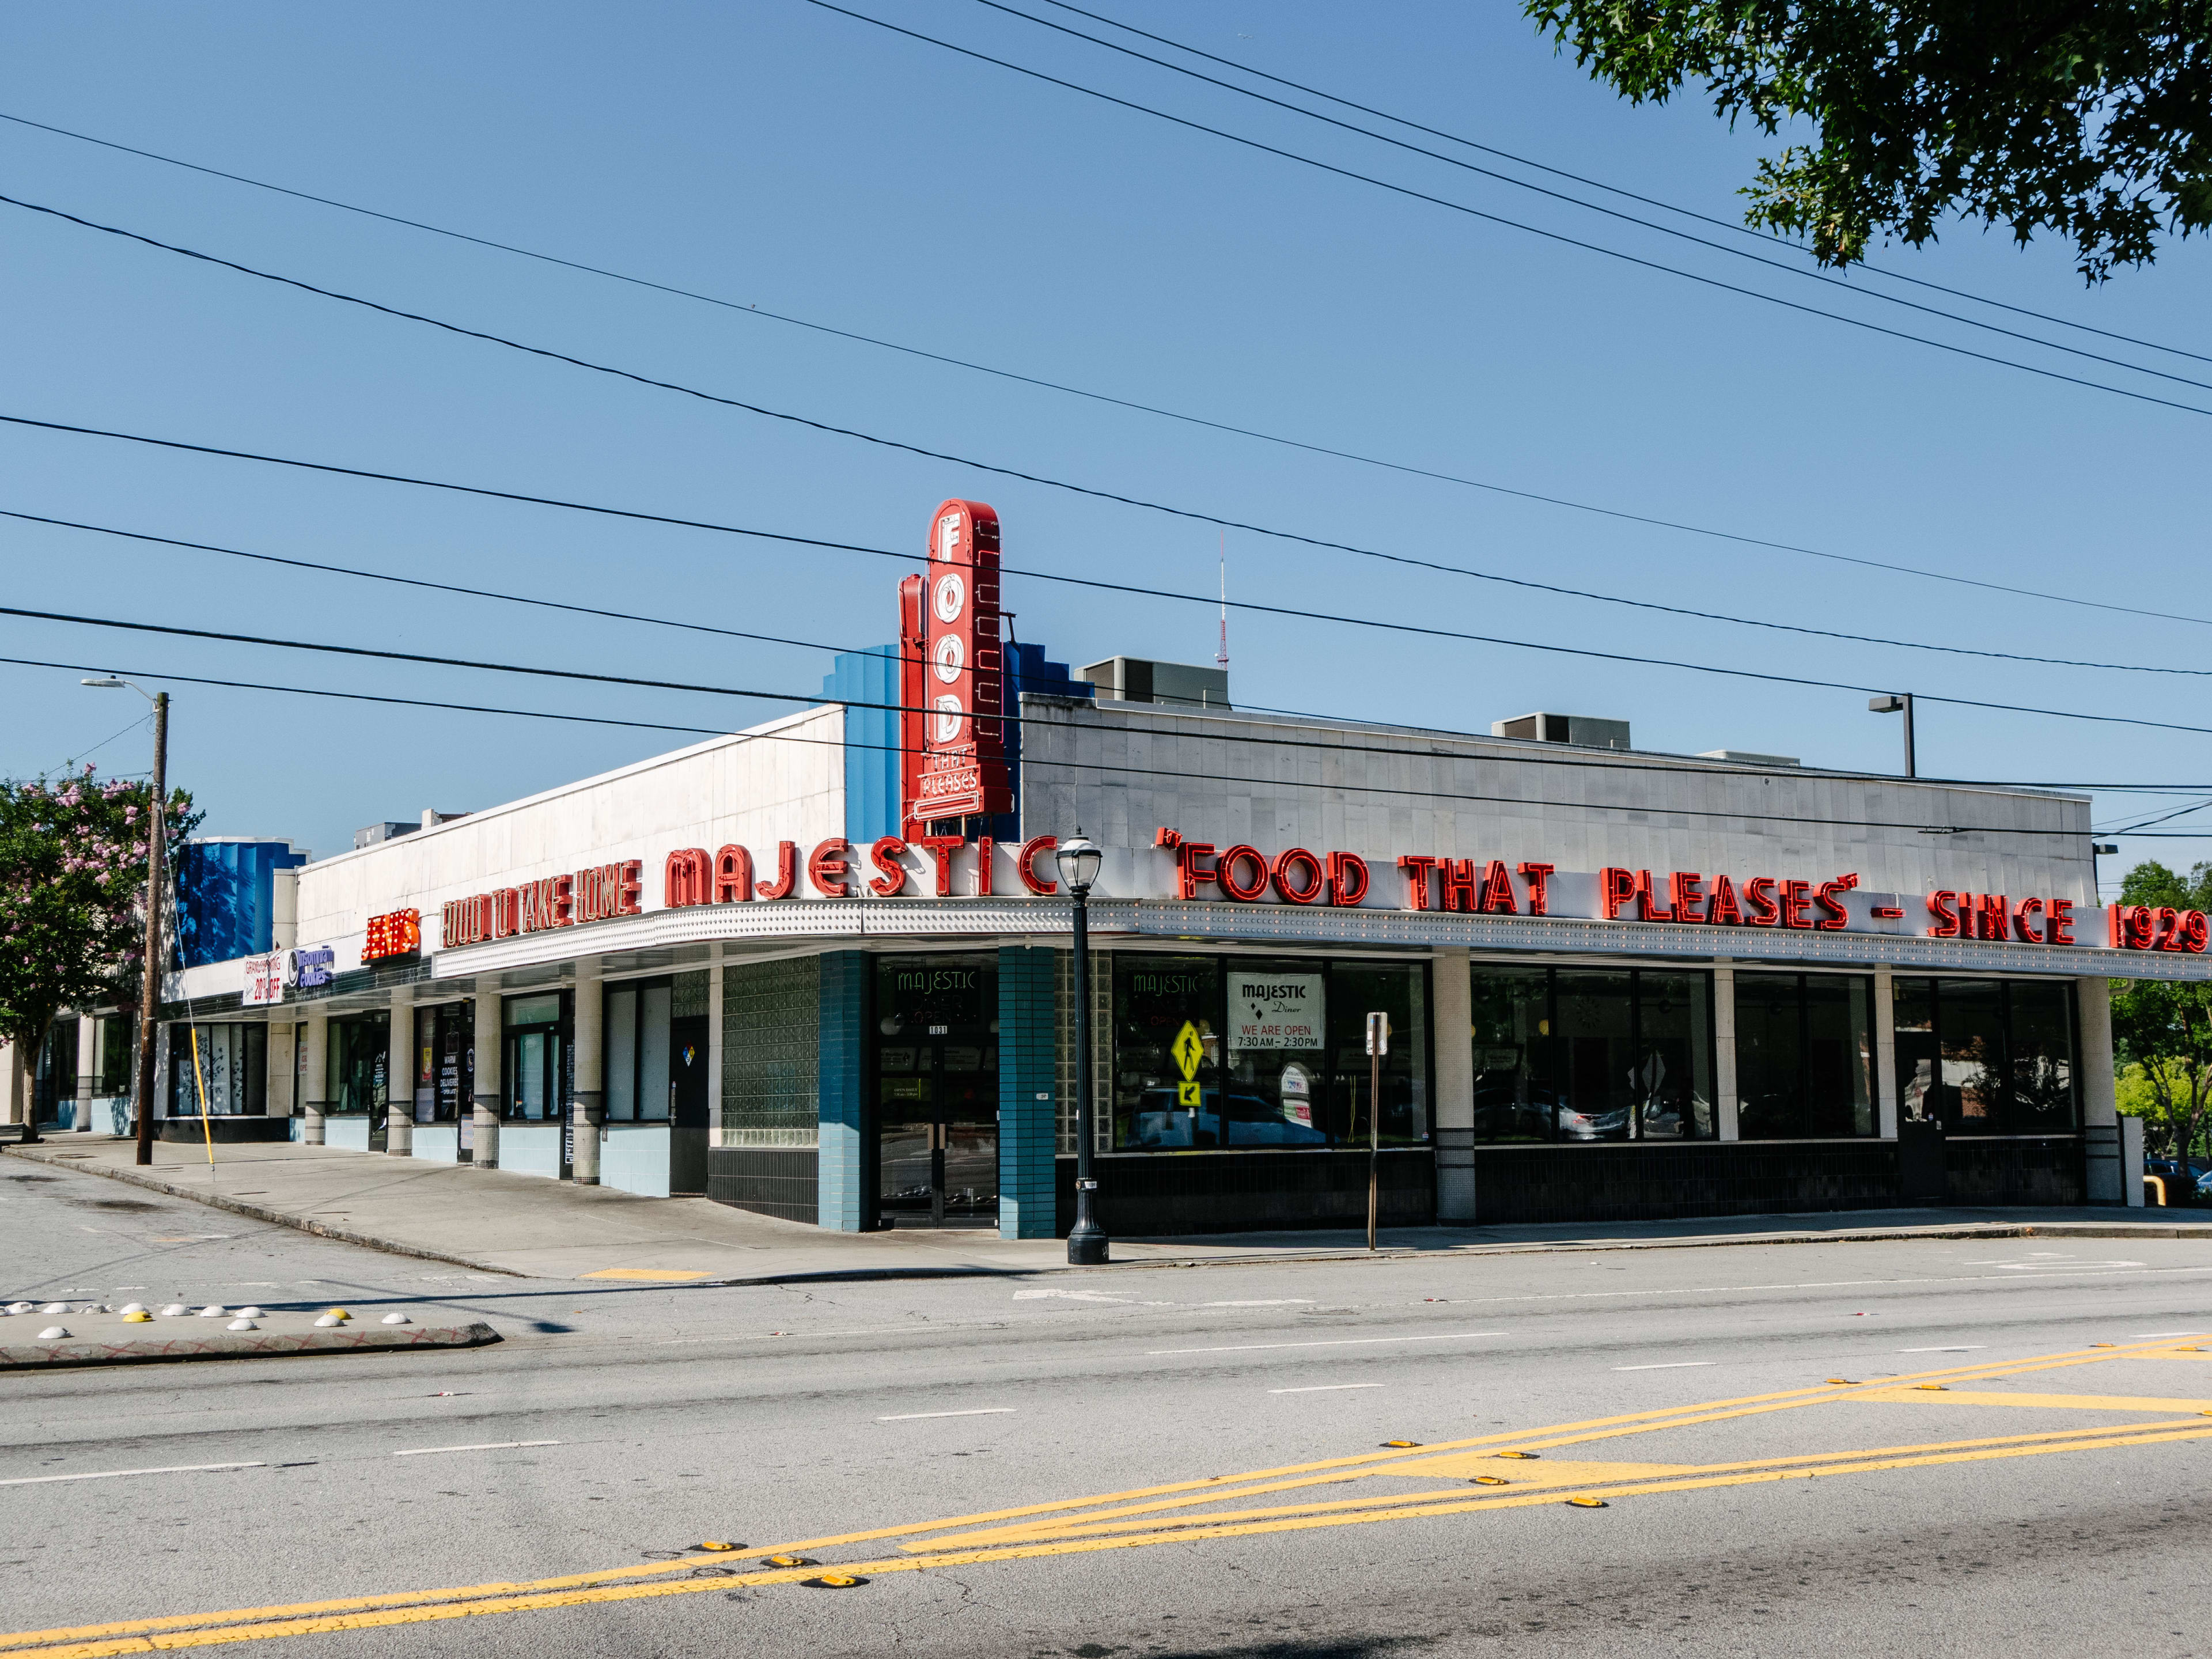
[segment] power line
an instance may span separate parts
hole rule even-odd
[[[1777,246],[1795,246],[1742,224],[1626,189],[1398,115],[1231,59],[1060,0],[1043,0],[1043,3],[1277,85],[1556,177]],[[1858,268],[1885,278],[2112,340],[2200,362],[2212,362],[2211,356],[2134,337],[1995,299],[1862,261]]]
[[[2212,410],[2005,358],[1955,343],[1930,338],[1673,266],[1642,256],[1527,223],[1206,125],[970,49],[823,0],[805,0],[808,3],[952,52],[1332,174],[1568,246],[1809,315],[1823,317],[1859,329],[2042,377],[2186,412],[2212,417]]]
[[[858,544],[435,480],[299,459],[0,413],[0,422],[33,428],[112,439],[161,447],[568,509],[611,517],[914,562],[911,556]],[[1505,647],[1510,648],[1679,670],[1805,688],[1881,694],[1887,688],[1775,674],[1738,668],[1426,627],[1404,622],[1350,617],[1232,598],[1228,607],[1267,615]],[[1916,692],[1923,702],[2212,735],[2212,728]],[[1222,602],[1216,595],[1181,593],[1170,590],[1004,566],[1002,573],[1075,586],[1214,607]]]
[[[1990,659],[2132,672],[2212,677],[2212,670],[2081,660],[1869,635],[1672,605],[1427,560],[1239,521],[951,454],[835,425],[481,331],[261,270],[46,206],[0,194],[1,203],[232,271],[459,336],[756,415],[1080,495],[1334,552],[1534,592],[1711,622],[1845,641]]]
[[[2029,588],[1819,549],[1559,496],[1337,448],[1151,404],[874,337],[306,191],[0,112],[3,120],[288,197],[677,297],[1010,381],[1249,439],[1558,508],[1749,546],[2079,607],[2212,627],[2211,619]],[[1599,188],[1613,188],[1564,174]]]
[[[1317,112],[1022,10],[1000,0],[975,0],[987,8],[1243,96],[1469,173],[1621,222],[1829,287],[2031,344],[2203,390],[2212,391],[2212,383],[2048,339],[1893,295],[1870,290],[1838,276],[1663,224],[1476,164]]]
[[[652,730],[884,753],[908,753],[903,745],[858,743],[848,738],[808,738],[793,733],[738,732],[417,699],[278,684],[0,657],[0,664],[96,672],[123,672],[145,678],[222,688],[333,698],[424,708],[635,727]],[[1834,828],[1930,829],[1918,822],[1852,819],[1689,808],[1653,808],[1637,801],[1616,804],[1546,800],[1522,795],[1488,795],[1454,790],[1424,790],[1385,784],[1331,783],[1322,787],[1332,790],[1459,801],[1547,806],[1607,811],[1665,811],[1682,817],[1808,824]],[[1025,756],[1021,765],[1157,777],[1158,768]],[[2018,829],[1999,826],[1939,826],[1941,834],[1990,833],[2080,838],[2083,832],[2060,829]],[[1208,774],[1214,781],[1285,788],[1311,787],[1275,779]],[[1288,746],[1325,747],[1335,752],[1375,752],[1405,759],[1408,751],[1290,743]],[[852,707],[878,708],[896,706],[836,701]],[[1480,760],[1492,757],[1435,756],[1428,758]],[[803,700],[817,706],[826,701],[819,697]]]
[[[288,557],[2,508],[0,515],[32,522],[268,562],[324,574],[431,590],[492,601],[568,611],[587,616],[855,655],[872,655],[895,660],[910,660],[895,647],[863,647],[744,632],[674,619],[573,605],[493,590],[479,589],[294,557]],[[1996,781],[1929,778],[1923,775],[1917,781],[1969,787],[2013,787],[2053,789],[2094,789],[2116,793],[2196,793],[2195,789],[2171,785],[2081,784],[2067,781],[2021,783]],[[1486,756],[1488,761],[1605,769],[1680,772],[1680,765],[1625,760],[1578,761],[1560,754],[1505,754]],[[1417,737],[1480,741],[1496,735],[1373,720],[1362,722]],[[1240,711],[1317,720],[1342,719],[1321,713],[1239,702]],[[713,729],[605,719],[599,723],[679,732],[706,732]],[[526,713],[428,702],[418,706],[490,713]],[[849,550],[878,553],[891,559],[905,557],[890,550],[851,547]],[[1887,774],[1863,774],[1869,781],[1886,781]],[[550,718],[594,720],[598,717],[547,715]],[[360,697],[365,694],[332,692],[325,695]],[[397,699],[410,705],[418,700]]]
[[[734,629],[696,622],[629,612],[366,570],[292,556],[279,556],[0,507],[0,517],[226,556],[279,566],[417,587],[426,590],[655,626],[664,626],[720,636],[816,649],[878,655],[880,647],[859,647]],[[1749,623],[1845,641],[2048,665],[2204,678],[2212,676],[2212,670],[2059,659],[1894,640],[1788,624]],[[1668,612],[1713,620],[1711,614],[1659,606]],[[1265,711],[1296,714],[1305,711],[1278,709]],[[1010,567],[1012,574],[1033,574]]]

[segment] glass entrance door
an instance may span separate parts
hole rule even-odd
[[[989,957],[882,957],[876,974],[875,1073],[878,1110],[878,1225],[995,1225],[998,1212],[998,1077],[996,965]]]

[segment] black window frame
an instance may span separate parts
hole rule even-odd
[[[1881,1094],[1876,982],[1870,974],[1813,972],[1782,967],[1771,969],[1739,966],[1732,975],[1732,1032],[1736,1051],[1735,1091],[1738,1140],[1765,1144],[1794,1141],[1862,1140],[1880,1139],[1881,1127]],[[1806,994],[1812,984],[1859,984],[1863,993],[1867,1022],[1864,1036],[1868,1056],[1868,1127],[1838,1131],[1807,1127],[1788,1131],[1752,1131],[1746,1128],[1740,988],[1746,980],[1795,980],[1797,1019],[1798,1107],[1809,1123],[1814,1088],[1811,1033],[1812,1002]]]
[[[1531,1078],[1550,1098],[1546,1117],[1549,1132],[1542,1137],[1483,1133],[1479,1127],[1473,1132],[1475,1143],[1486,1146],[1679,1146],[1717,1144],[1720,1136],[1716,994],[1713,970],[1688,964],[1611,964],[1578,961],[1562,965],[1550,962],[1501,961],[1486,963],[1478,959],[1469,961],[1470,989],[1474,975],[1490,971],[1545,976],[1544,1014],[1540,1033],[1529,1047],[1542,1053],[1542,1066],[1529,1066]],[[1562,972],[1616,975],[1630,980],[1630,1045],[1636,1053],[1643,1050],[1643,975],[1703,978],[1706,988],[1705,1042],[1710,1129],[1704,1134],[1654,1137],[1642,1133],[1642,1114],[1632,1107],[1626,1122],[1626,1133],[1619,1138],[1571,1136],[1560,1133],[1562,1085],[1559,1076],[1559,976]],[[1478,1089],[1485,1071],[1478,1065],[1472,1066],[1473,1079]],[[1472,1028],[1467,1040],[1474,1046]]]
[[[1102,959],[1109,988],[1104,1030],[1093,1036],[1103,1047],[1108,1083],[1098,1108],[1108,1121],[1108,1156],[1154,1157],[1345,1152],[1369,1146],[1366,1065],[1342,1070],[1336,1065],[1333,1016],[1337,1005],[1336,977],[1339,969],[1409,970],[1421,1014],[1422,1035],[1417,1068],[1408,1073],[1420,1085],[1424,1127],[1419,1137],[1384,1135],[1382,1151],[1433,1149],[1437,1142],[1435,964],[1430,957],[1340,954],[1316,956],[1163,948],[1111,952]],[[1264,966],[1297,973],[1319,972],[1327,984],[1322,1063],[1311,1085],[1316,1115],[1330,1118],[1327,1144],[1306,1146],[1145,1146],[1125,1132],[1120,1053],[1121,975],[1134,963],[1194,962],[1208,963],[1214,975],[1212,1018],[1218,1042],[1211,1059],[1200,1064],[1196,1081],[1217,1097],[1227,1089],[1232,1069],[1227,1051],[1229,986],[1231,973]],[[1338,1090],[1351,1080],[1358,1114],[1348,1132],[1340,1138],[1333,1127]],[[1407,1034],[1393,1030],[1393,1054],[1402,1052]]]
[[[1934,1068],[1931,1089],[1936,1096],[1938,1110],[1923,1116],[1942,1123],[1946,1138],[1990,1139],[2080,1135],[2083,1121],[2081,1042],[2078,990],[2072,980],[1917,974],[1893,975],[1893,1082],[1902,1121],[1909,1097],[1904,1048],[1893,1020],[1897,984],[1909,980],[1929,987],[1928,1039],[1933,1048]],[[2000,1079],[2000,1111],[1992,1127],[1976,1128],[1956,1106],[1944,1109],[1944,1095],[1956,1092],[1955,1086],[1943,1082],[1943,987],[1948,983],[1996,984],[1999,991],[1999,1030],[2004,1050],[1996,1069]],[[2068,1055],[2069,1121],[2063,1127],[2020,1125],[2015,1090],[2018,1050],[2014,1031],[2013,1000],[2014,987],[2022,984],[2057,988],[2064,1001]]]

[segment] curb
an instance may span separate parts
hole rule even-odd
[[[288,1333],[230,1334],[153,1338],[121,1341],[82,1339],[0,1345],[0,1371],[46,1368],[247,1358],[476,1346],[502,1340],[489,1325],[477,1321],[466,1326],[387,1328]]]
[[[1109,1272],[1540,1255],[1772,1245],[2039,1237],[2212,1239],[2212,1223],[2185,1224],[2099,1221],[2017,1223],[1991,1221],[1828,1232],[1796,1230],[1752,1234],[1697,1234],[1673,1237],[1515,1242],[1445,1245],[1433,1248],[1330,1249],[1283,1254],[1246,1254],[1111,1261],[1098,1268],[1053,1265],[1002,1267],[969,1264],[815,1269],[690,1280],[694,1287],[740,1287],[807,1283],[868,1282],[978,1278],[1027,1278]],[[0,1154],[112,1179],[260,1221],[394,1255],[441,1262],[482,1273],[531,1281],[537,1276],[478,1260],[366,1234],[143,1174],[135,1166],[118,1168],[59,1158],[38,1148],[0,1146]],[[549,1277],[547,1283],[579,1282]]]
[[[0,1154],[42,1164],[107,1178],[238,1214],[246,1218],[388,1253],[448,1264],[504,1277],[528,1278],[510,1269],[463,1256],[363,1234],[216,1193],[188,1188],[139,1172],[135,1166],[125,1169],[69,1159],[18,1146],[0,1147]]]

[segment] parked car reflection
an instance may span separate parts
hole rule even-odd
[[[1177,1107],[1173,1086],[1164,1085],[1145,1090],[1133,1118],[1135,1144],[1147,1149],[1168,1150],[1199,1148],[1327,1146],[1329,1137],[1311,1124],[1286,1115],[1282,1107],[1255,1095],[1227,1094],[1211,1087],[1202,1090],[1199,1108]]]

